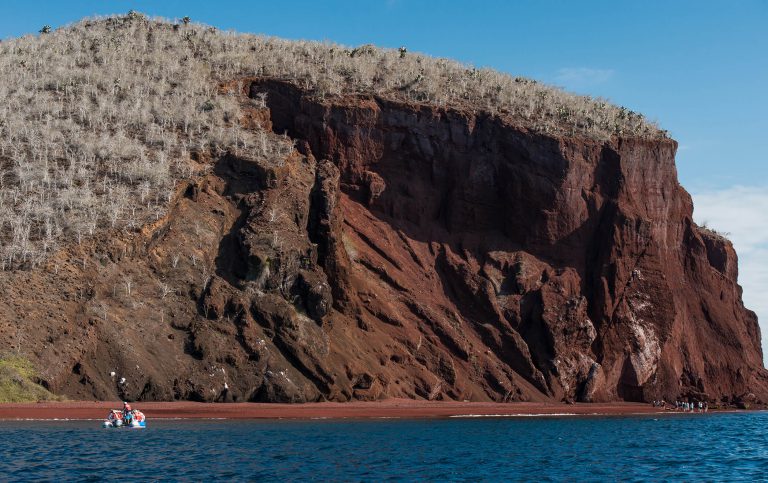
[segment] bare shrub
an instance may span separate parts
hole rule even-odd
[[[396,49],[380,49],[367,45],[352,49],[329,43],[290,41],[256,35],[229,33],[191,22],[186,16],[180,23],[154,19],[133,11],[124,16],[89,19],[55,30],[43,27],[44,35],[30,35],[0,43],[0,211],[0,269],[34,267],[64,243],[79,242],[105,228],[133,230],[162,216],[177,180],[197,175],[202,164],[190,161],[191,153],[204,157],[233,152],[280,165],[295,147],[290,139],[262,131],[247,131],[239,125],[240,105],[235,94],[219,90],[222,82],[249,76],[270,76],[289,79],[320,97],[359,93],[440,105],[458,105],[512,117],[523,126],[540,132],[575,134],[601,139],[617,136],[663,137],[665,133],[636,113],[598,99],[573,95],[528,79]],[[257,105],[265,105],[264,97],[253,101]]]

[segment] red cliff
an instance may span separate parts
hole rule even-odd
[[[395,101],[368,95],[317,98],[286,82],[258,79],[247,82],[243,96],[266,97],[267,108],[251,108],[242,123],[257,122],[293,139],[297,149],[272,165],[233,154],[212,160],[209,173],[180,188],[167,215],[133,236],[114,236],[76,246],[52,259],[44,269],[5,273],[2,280],[8,294],[0,304],[9,322],[2,334],[11,345],[20,327],[36,326],[19,343],[35,355],[46,387],[73,397],[160,399],[296,401],[407,398],[512,401],[528,400],[637,401],[691,397],[734,402],[747,397],[768,400],[768,388],[756,315],[743,306],[737,279],[737,259],[731,243],[693,223],[691,198],[677,182],[674,141],[616,137],[609,141],[533,132],[502,116]]]

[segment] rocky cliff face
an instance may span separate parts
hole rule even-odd
[[[646,400],[687,396],[733,401],[751,393],[766,401],[768,392],[756,316],[742,305],[736,254],[728,241],[693,224],[691,199],[676,180],[674,141],[624,138],[605,142],[573,136],[551,136],[516,127],[514,120],[468,111],[396,102],[369,96],[318,99],[287,82],[255,78],[247,82],[242,98],[267,96],[266,108],[248,108],[243,124],[258,123],[295,140],[296,150],[274,166],[232,155],[211,161],[210,173],[181,187],[167,216],[133,236],[113,236],[71,247],[53,258],[44,269],[0,274],[6,295],[0,301],[5,343],[33,355],[46,387],[73,397],[106,398],[287,401],[370,399],[389,397],[470,400]]]

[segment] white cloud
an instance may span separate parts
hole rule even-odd
[[[556,82],[571,88],[586,87],[604,83],[610,80],[614,76],[615,71],[611,69],[599,69],[584,67],[569,67],[559,69],[555,78]]]
[[[768,187],[756,187],[734,186],[722,190],[706,191],[693,194],[694,202],[694,219],[700,224],[706,222],[710,228],[731,234],[727,237],[733,242],[740,254],[754,251],[761,247],[768,248]]]
[[[694,201],[694,217],[697,223],[702,224],[706,222],[710,228],[727,233],[728,238],[732,241],[739,257],[739,282],[744,289],[743,296],[745,305],[757,313],[763,337],[763,347],[768,357],[768,186],[761,187],[734,186],[721,190],[706,191],[692,194]]]
[[[768,338],[768,248],[763,248],[749,253],[749,255],[740,255],[739,264],[740,274],[739,278],[744,290],[745,305],[759,314],[762,314],[761,321],[761,326],[765,327],[762,331],[765,338]]]

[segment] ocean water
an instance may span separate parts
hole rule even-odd
[[[768,413],[717,414],[620,417],[537,417],[457,418],[426,420],[385,419],[379,420],[243,421],[150,420],[145,430],[101,429],[99,421],[0,421],[0,481],[102,481],[106,480],[177,481],[388,481],[492,481],[515,480],[538,481],[729,480],[768,480]]]

